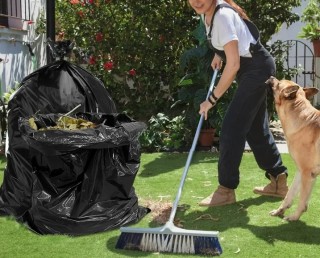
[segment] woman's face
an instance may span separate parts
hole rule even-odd
[[[206,14],[212,12],[214,10],[213,6],[215,6],[215,0],[188,0],[191,7],[195,10],[197,14]]]

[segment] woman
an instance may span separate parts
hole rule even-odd
[[[192,8],[203,17],[206,26],[208,39],[215,52],[211,65],[213,69],[220,69],[223,61],[225,64],[224,70],[218,83],[207,101],[201,102],[199,114],[205,113],[203,118],[207,119],[208,110],[214,107],[216,103],[236,78],[238,87],[225,115],[221,130],[220,141],[220,154],[218,166],[219,186],[215,192],[200,202],[200,206],[219,206],[236,202],[235,191],[239,184],[239,169],[246,141],[251,147],[257,163],[271,182],[264,187],[255,187],[254,192],[258,194],[285,198],[288,189],[287,182],[287,169],[282,163],[281,157],[269,128],[266,103],[267,89],[265,82],[271,75],[275,75],[275,65],[272,57],[259,42],[259,32],[254,24],[250,22],[243,9],[230,0],[188,0]]]

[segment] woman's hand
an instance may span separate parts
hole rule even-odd
[[[200,108],[199,112],[200,116],[202,114],[204,114],[204,119],[207,120],[208,115],[208,111],[214,106],[207,100],[205,101],[200,104]]]
[[[216,54],[215,54],[213,59],[211,63],[211,67],[215,70],[216,69],[220,70],[222,66],[222,60],[220,56]]]

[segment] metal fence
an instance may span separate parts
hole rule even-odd
[[[283,60],[285,64],[286,62],[287,68],[297,68],[302,70],[291,79],[302,86],[313,86],[315,78],[315,58],[314,54],[312,50],[309,46],[302,42],[298,40],[288,40],[284,41],[290,45],[287,51],[286,57]]]

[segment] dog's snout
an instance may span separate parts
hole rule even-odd
[[[268,84],[272,84],[275,78],[276,77],[270,76],[269,79],[264,83]]]

